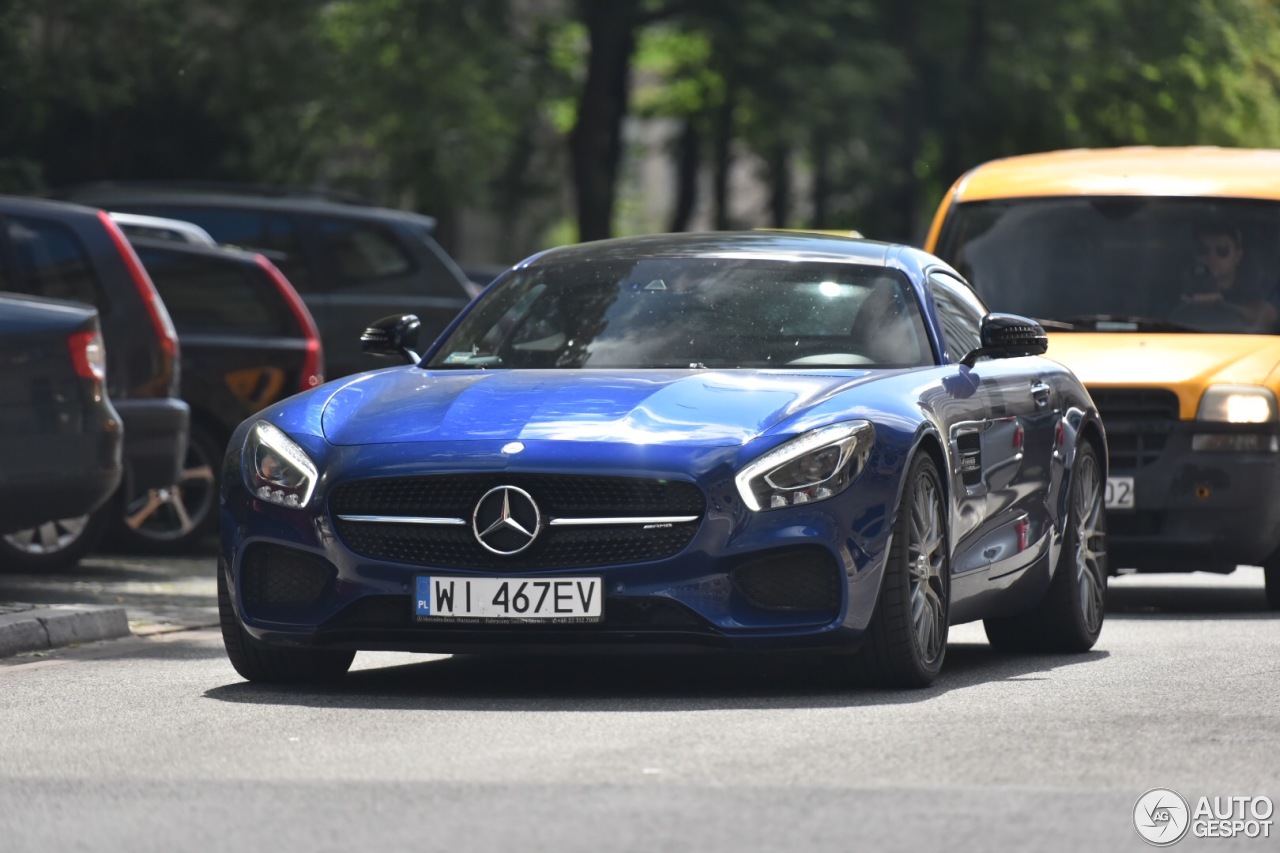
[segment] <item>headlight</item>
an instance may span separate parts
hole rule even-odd
[[[827,499],[844,490],[861,472],[866,465],[874,440],[874,428],[867,421],[852,421],[813,430],[783,444],[746,465],[735,477],[735,484],[745,504],[753,511],[786,507]]]
[[[1215,385],[1209,387],[1202,396],[1196,419],[1203,421],[1234,423],[1265,423],[1277,420],[1277,401],[1271,390],[1265,387],[1242,385]]]
[[[318,477],[316,467],[300,446],[279,429],[266,421],[257,421],[250,430],[246,438],[242,456],[243,475],[249,490],[258,498],[277,505],[293,508],[304,508],[312,496]]]

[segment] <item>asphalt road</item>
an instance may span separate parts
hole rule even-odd
[[[328,689],[268,689],[246,684],[229,667],[216,632],[196,627],[212,615],[212,561],[92,560],[74,577],[0,577],[0,599],[124,602],[146,636],[0,661],[0,851],[333,850],[478,851],[1071,850],[1146,850],[1131,818],[1136,798],[1152,787],[1171,787],[1187,797],[1267,795],[1280,801],[1280,620],[1264,610],[1260,574],[1124,577],[1113,582],[1108,621],[1096,651],[1080,657],[1010,657],[992,652],[977,625],[957,627],[940,682],[924,691],[834,690],[817,662],[803,658],[491,659],[361,654],[345,683]],[[1175,849],[1277,850],[1275,832],[1270,840],[1184,839]]]

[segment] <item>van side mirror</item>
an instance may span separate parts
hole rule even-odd
[[[994,313],[984,316],[981,325],[981,346],[966,355],[961,363],[971,368],[979,357],[1006,358],[1045,354],[1048,347],[1048,340],[1044,329],[1033,319],[1011,314]]]
[[[386,316],[374,322],[363,332],[360,339],[363,352],[376,356],[402,359],[411,365],[421,359],[417,352],[418,340],[421,323],[416,314]]]

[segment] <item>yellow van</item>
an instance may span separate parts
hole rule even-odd
[[[1280,195],[1280,151],[1135,147],[1051,152],[992,161],[965,173],[952,187],[935,216],[925,247],[963,272],[992,309],[1038,317],[1051,335],[1048,355],[1071,368],[1088,386],[1107,429],[1110,459],[1107,498],[1111,568],[1150,571],[1231,571],[1239,564],[1264,566],[1269,606],[1280,610]]]

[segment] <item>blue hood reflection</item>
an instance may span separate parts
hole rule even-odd
[[[845,371],[826,376],[775,371],[430,371],[408,368],[364,374],[335,392],[322,413],[324,437],[337,446],[422,441],[505,440],[560,440],[733,447],[748,442],[794,414],[872,378],[867,371]]]

